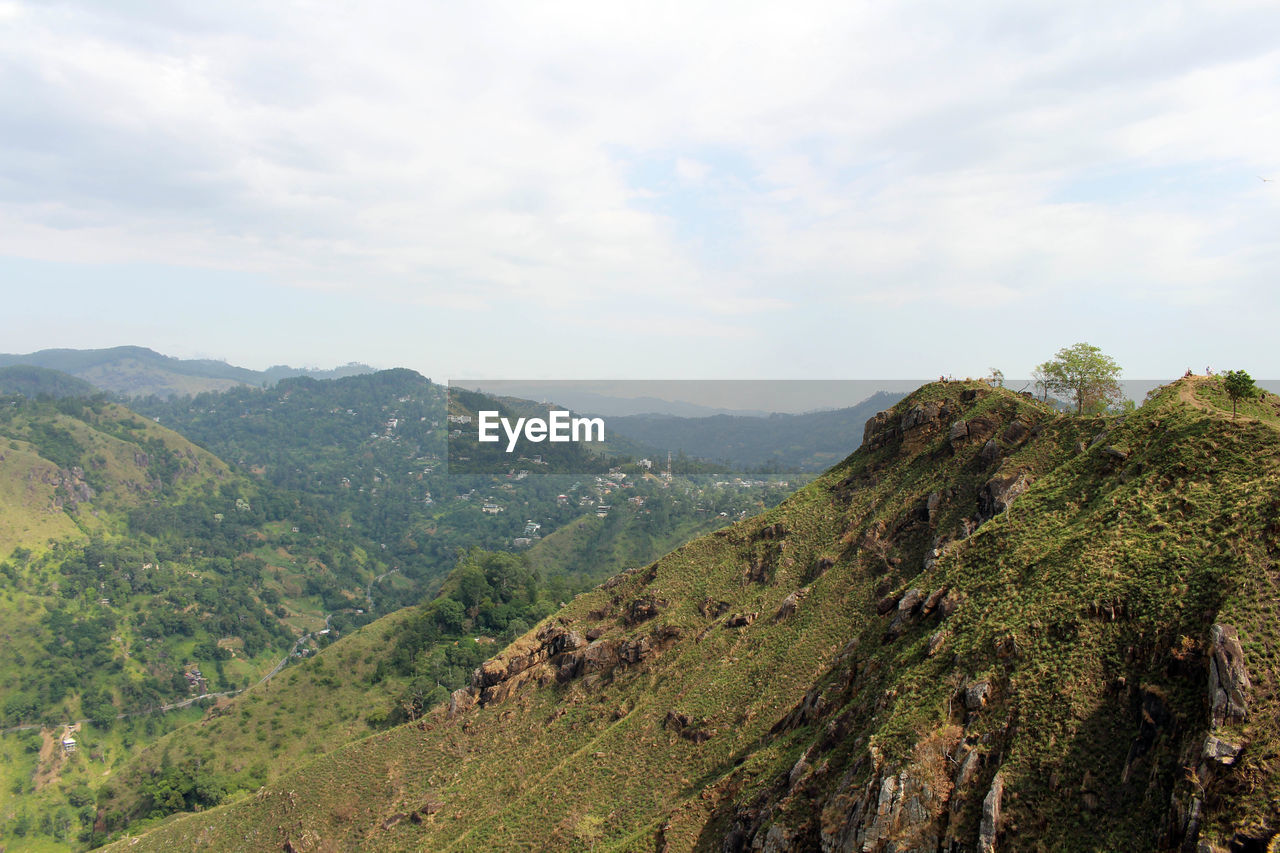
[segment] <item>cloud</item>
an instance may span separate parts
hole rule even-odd
[[[1120,283],[1142,297],[1195,305],[1223,287],[1251,293],[1274,266],[1273,228],[1280,192],[1262,193],[1254,175],[1277,173],[1280,14],[1267,4],[1184,3],[1168,10],[1105,2],[1060,8],[1012,2],[856,6],[845,3],[648,4],[642,8],[580,2],[326,5],[83,3],[0,4],[0,254],[100,263],[141,262],[245,270],[291,287],[361,291],[394,304],[441,304],[476,314],[498,301],[561,307],[576,314],[641,300],[661,316],[680,311],[729,340],[760,329],[801,299],[851,306],[981,302],[1011,311],[1037,310],[1063,292],[1111,295]]]

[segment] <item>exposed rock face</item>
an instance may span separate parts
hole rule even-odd
[[[1209,688],[1212,699],[1212,722],[1214,727],[1244,721],[1248,717],[1246,695],[1251,686],[1244,659],[1244,655],[1236,629],[1230,625],[1214,624],[1210,634],[1210,677]]]
[[[1013,502],[1030,488],[1032,481],[1025,472],[1018,471],[1003,475],[998,475],[987,482],[979,494],[978,500],[980,518],[989,519],[1006,510]]]
[[[1004,785],[1002,775],[997,773],[993,780],[991,787],[983,802],[983,812],[979,830],[978,849],[982,853],[994,853],[996,846],[996,839],[999,828]]]
[[[485,661],[473,672],[471,685],[454,692],[450,697],[449,716],[455,716],[478,704],[483,706],[502,703],[526,683],[549,684],[555,682],[564,683],[579,678],[590,688],[620,666],[635,665],[651,657],[681,637],[680,628],[673,626],[659,626],[648,634],[627,639],[605,639],[600,636],[589,642],[581,632],[556,625],[549,625],[540,630],[532,643],[527,641],[509,646],[504,655]]]
[[[1206,802],[1221,796],[1222,787],[1233,774],[1239,759],[1248,744],[1235,732],[1222,730],[1244,722],[1248,719],[1247,692],[1252,688],[1237,631],[1233,626],[1219,623],[1210,628],[1208,689],[1211,709],[1210,726],[1197,755],[1184,753],[1183,760],[1188,767],[1194,765],[1199,786],[1184,791],[1181,797],[1175,790],[1169,817],[1171,838],[1180,840],[1183,851],[1217,850],[1210,842],[1199,838]],[[1250,845],[1256,839],[1245,839],[1238,833],[1231,845],[1232,850],[1265,849],[1262,842]]]

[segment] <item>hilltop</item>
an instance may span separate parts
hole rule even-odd
[[[128,849],[512,849],[705,850],[1164,849],[1262,849],[1277,831],[1276,633],[1270,605],[1278,575],[1275,483],[1280,480],[1280,441],[1274,396],[1235,423],[1216,401],[1214,383],[1192,379],[1163,389],[1127,418],[1071,418],[1004,390],[968,383],[931,384],[868,422],[860,450],[776,508],[694,542],[577,598],[477,668],[469,685],[417,722],[352,743],[232,805],[174,821],[130,842]]]

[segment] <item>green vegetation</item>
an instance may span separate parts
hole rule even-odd
[[[67,802],[63,769],[96,788],[103,771],[78,770],[81,751],[63,757],[54,735],[76,721],[93,727],[107,748],[87,750],[88,760],[116,766],[138,746],[191,718],[183,712],[157,713],[193,702],[199,695],[237,691],[257,681],[287,655],[301,632],[324,626],[326,613],[340,630],[356,624],[370,580],[388,568],[369,557],[365,543],[298,498],[232,473],[223,463],[166,429],[100,398],[0,398],[0,463],[4,521],[0,528],[0,616],[5,651],[0,656],[0,729],[18,729],[5,737],[7,785],[0,793],[0,838],[90,839],[96,816],[67,829],[60,821]],[[10,737],[39,737],[52,746],[24,761],[8,744]],[[190,802],[208,801],[209,788]]]
[[[98,389],[90,383],[56,370],[27,365],[15,365],[0,368],[0,394],[34,397],[40,396],[61,397],[90,397],[98,393]]]
[[[570,601],[476,670],[471,689],[409,724],[353,742],[211,814],[173,820],[117,849],[394,849],[717,850],[769,845],[786,849],[896,844],[978,847],[985,801],[1002,796],[1002,819],[990,830],[1000,849],[1176,849],[1184,844],[1191,804],[1200,814],[1198,841],[1262,850],[1274,834],[1280,787],[1273,586],[1277,581],[1276,485],[1280,485],[1280,431],[1261,418],[1233,422],[1211,383],[1184,379],[1127,416],[1073,417],[982,382],[928,385],[870,425],[863,448],[775,509],[685,545],[652,565],[629,571]],[[1213,625],[1237,631],[1249,676],[1248,713],[1214,722],[1207,684]],[[472,620],[464,601],[528,605],[519,569],[477,557],[447,596]],[[1227,763],[1202,758],[1209,734],[1243,748]],[[431,618],[456,626],[457,608],[440,602]],[[514,596],[492,595],[500,577]]]
[[[1230,370],[1223,377],[1223,389],[1232,402],[1232,418],[1236,417],[1238,403],[1242,400],[1250,400],[1258,395],[1259,390],[1255,385],[1253,380],[1247,372],[1242,370]]]
[[[1048,392],[1068,395],[1075,404],[1077,414],[1103,412],[1108,406],[1118,405],[1123,398],[1119,385],[1120,366],[1097,347],[1083,342],[1059,350],[1054,359],[1037,366],[1035,373],[1037,383]]]

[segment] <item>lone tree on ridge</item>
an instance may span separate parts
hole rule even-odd
[[[1067,396],[1075,402],[1077,414],[1104,410],[1109,404],[1117,404],[1124,398],[1119,386],[1120,366],[1097,347],[1082,342],[1059,350],[1054,358],[1038,366],[1035,371],[1038,382],[1048,391]]]
[[[1251,377],[1245,370],[1230,370],[1223,376],[1223,387],[1232,402],[1233,410],[1233,421],[1236,417],[1237,402],[1242,399],[1252,399],[1257,395],[1259,390]]]

